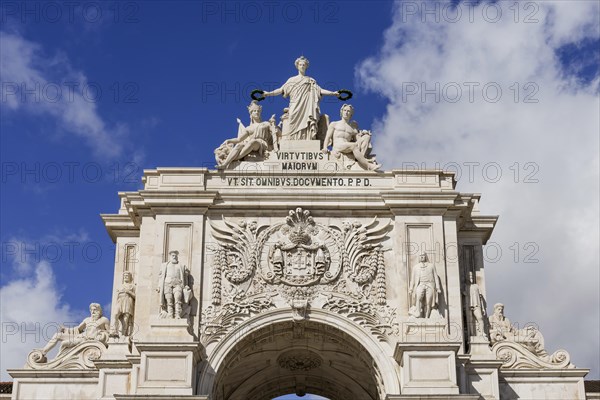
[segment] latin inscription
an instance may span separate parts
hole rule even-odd
[[[233,186],[256,187],[367,187],[372,185],[368,178],[364,178],[331,176],[331,170],[329,174],[312,176],[274,176],[268,175],[264,176],[242,177],[236,177],[226,178],[227,186]],[[281,172],[308,171],[318,172],[323,166],[321,162],[326,160],[326,154],[319,152],[295,152],[281,151],[275,153],[276,159],[270,161],[275,161],[281,165]]]
[[[308,161],[325,160],[325,154],[320,152],[276,152],[277,160],[286,161]]]
[[[330,177],[243,177],[239,178],[227,178],[227,182],[228,186],[242,186],[261,187],[265,186],[284,187],[366,187],[371,186],[369,178],[352,178]]]

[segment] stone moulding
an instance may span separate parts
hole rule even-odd
[[[503,362],[501,369],[555,369],[576,368],[570,362],[570,356],[568,352],[561,349],[546,357],[542,358],[537,356],[518,343],[503,341],[495,344],[492,348],[492,352],[498,360]]]
[[[29,353],[27,360],[26,368],[33,369],[43,369],[47,370],[54,369],[68,370],[83,369],[96,369],[94,361],[98,360],[106,349],[106,345],[99,341],[86,341],[75,346],[57,355],[57,357],[49,362],[45,362],[45,358],[41,351],[36,349]]]

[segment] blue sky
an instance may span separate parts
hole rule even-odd
[[[535,321],[542,327],[548,349],[570,349],[576,365],[593,369],[591,377],[598,378],[598,302],[598,35],[597,2],[530,2],[533,6],[510,7],[512,2],[470,4],[440,2],[338,1],[267,2],[169,1],[81,2],[75,7],[59,2],[6,2],[0,11],[2,86],[0,131],[2,172],[0,236],[2,243],[1,291],[3,334],[2,379],[7,379],[4,369],[23,365],[27,350],[36,347],[36,334],[30,334],[34,322],[75,321],[85,315],[89,302],[110,303],[114,248],[98,215],[118,210],[118,191],[139,190],[142,170],[159,166],[214,166],[213,151],[223,140],[236,135],[236,116],[246,122],[249,91],[257,87],[272,90],[296,73],[292,62],[302,53],[312,61],[308,73],[329,90],[345,88],[354,91],[355,118],[363,128],[373,128],[375,149],[386,169],[397,168],[408,162],[462,169],[458,189],[483,193],[482,206],[485,213],[502,215],[495,237],[505,256],[488,264],[488,303],[503,301],[513,322]],[[281,97],[264,100],[263,118],[280,112],[286,104]],[[330,98],[323,101],[322,111],[337,118],[340,102]],[[500,166],[503,178],[494,179],[486,165]],[[559,305],[548,306],[557,291],[565,294]],[[478,83],[471,102],[467,95],[470,81]],[[581,321],[581,303],[591,316],[588,322]],[[497,101],[491,97],[499,86],[503,96]],[[542,261],[528,264],[531,251]],[[463,93],[458,101],[453,94],[458,87]],[[424,87],[439,94],[425,95]]]

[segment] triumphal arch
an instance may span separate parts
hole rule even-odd
[[[479,213],[479,194],[457,192],[454,174],[438,170],[382,170],[373,153],[370,130],[362,130],[353,118],[361,115],[347,102],[340,103],[340,117],[321,114],[319,106],[322,96],[352,97],[352,92],[327,90],[305,74],[309,63],[303,56],[295,62],[298,73],[273,92],[255,90],[247,108],[249,123],[238,120],[238,133],[215,150],[216,168],[160,168],[144,171],[142,191],[121,192],[118,213],[102,215],[107,231],[117,246],[111,315],[104,317],[98,303],[90,307],[91,315],[78,326],[59,331],[44,348],[32,350],[23,369],[9,371],[15,380],[13,398],[264,400],[292,393],[314,393],[333,400],[434,399],[585,399],[583,379],[588,370],[574,368],[566,351],[547,348],[541,333],[532,325],[517,330],[505,316],[502,304],[488,306],[482,248],[491,236],[498,217]],[[289,106],[263,122],[260,99],[281,95],[289,99]],[[51,356],[51,349],[60,343],[58,354]]]

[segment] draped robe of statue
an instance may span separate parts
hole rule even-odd
[[[321,99],[321,89],[313,78],[298,75],[288,79],[283,86],[283,97],[290,97],[289,110],[289,116],[283,127],[282,137],[286,139],[297,140],[306,140],[315,138],[317,131],[317,126],[320,116],[319,103]]]

